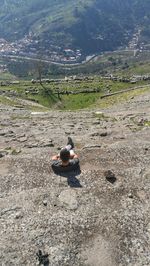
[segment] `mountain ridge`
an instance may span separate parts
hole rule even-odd
[[[119,0],[107,1],[99,0],[90,0],[86,2],[79,0],[74,1],[62,0],[64,1],[56,0],[58,1],[50,0],[49,2],[36,0],[29,1],[7,0],[9,1],[0,0],[1,7],[0,14],[0,38],[4,38],[12,41],[21,39],[26,35],[39,39],[43,50],[51,44],[66,47],[80,49],[86,54],[117,49],[118,47],[127,45],[138,27],[141,31],[141,42],[144,41],[149,42],[150,36],[150,2],[147,0],[142,1],[138,0],[127,1],[124,3]]]

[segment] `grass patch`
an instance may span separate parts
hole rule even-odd
[[[29,110],[33,112],[45,112],[49,111],[49,108],[48,108],[41,106],[42,107],[38,106],[32,106],[28,105],[27,108]]]
[[[8,72],[4,73],[0,73],[0,81],[5,81],[16,80],[17,79],[16,76]]]
[[[150,121],[145,121],[144,124],[145,126],[150,127]]]
[[[12,115],[11,118],[11,120],[29,120],[31,118],[28,116],[14,115]]]
[[[18,104],[18,102],[13,99],[10,98],[5,96],[0,96],[0,104],[11,106],[14,106]]]
[[[31,100],[35,101],[39,104],[45,107],[50,108],[56,103],[57,103],[58,99],[57,96],[52,93],[53,94],[44,95],[41,91],[38,95],[34,95],[34,96],[29,94],[27,98],[26,96],[27,101],[28,99]]]
[[[71,95],[65,96],[67,95],[62,96],[62,100],[58,107],[58,109],[65,110],[77,110],[87,108],[107,108],[116,104],[122,103],[127,101],[133,97],[137,96],[146,92],[149,91],[149,88],[142,88],[144,89],[139,89],[122,93],[117,95],[110,96],[102,99],[100,98],[102,94],[100,93],[93,93],[85,94]],[[105,119],[107,118],[102,116],[104,115],[99,115],[96,117],[99,117],[101,119]]]
[[[18,150],[14,149],[11,151],[11,155],[17,155],[22,152],[21,151],[19,148]]]
[[[40,84],[33,84],[28,81],[20,81],[20,84],[16,85],[12,85],[4,87],[0,87],[0,90],[6,90],[6,95],[0,95],[0,103],[3,104],[23,108],[28,110],[40,112],[47,111],[50,109],[71,110],[78,110],[86,108],[106,108],[112,105],[122,102],[126,101],[132,97],[136,96],[149,90],[149,88],[135,90],[116,95],[101,99],[101,96],[108,93],[108,91],[111,93],[137,86],[147,84],[147,82],[141,81],[135,84],[131,84],[123,82],[113,81],[104,79],[98,76],[94,76],[92,80],[73,81],[57,83],[55,81],[48,85],[43,84],[43,88]],[[95,93],[85,93],[64,95],[60,95],[60,99],[59,100],[58,95],[53,92],[56,91],[76,91],[80,90],[81,91],[88,89],[99,89],[99,92]],[[9,96],[9,90],[16,91],[16,97]],[[28,100],[28,102],[22,101],[21,103],[21,99]],[[38,90],[38,94],[33,93],[35,92],[37,93]]]
[[[60,105],[60,109],[63,110],[75,110],[87,108],[93,105],[101,95],[101,93],[90,93],[86,94],[82,93],[84,94],[71,95],[65,96],[67,95],[62,96],[62,101]]]
[[[120,71],[120,74],[128,76],[135,75],[144,75],[149,74],[150,64],[149,62],[136,62],[138,63],[131,64],[131,66],[126,70],[124,70]]]
[[[130,91],[115,95],[107,97],[108,98],[99,99],[93,107],[103,108],[107,108],[116,104],[122,103],[127,101],[133,97],[135,97],[149,91],[150,89],[150,88],[142,88],[144,89],[139,89]]]
[[[22,108],[28,110],[40,112],[41,110],[41,112],[45,112],[49,110],[49,109],[41,105],[41,106],[32,105],[32,102],[30,106],[29,103],[25,104],[25,101],[23,105],[18,104],[18,99],[16,99],[4,96],[0,96],[0,104],[2,104],[8,106],[19,108]],[[21,117],[15,116],[17,117],[13,116],[12,119],[28,119],[28,117],[26,116]]]

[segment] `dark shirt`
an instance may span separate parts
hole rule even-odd
[[[79,159],[77,158],[73,159],[71,159],[69,160],[69,164],[67,166],[63,166],[61,161],[59,160],[53,160],[52,164],[52,168],[55,173],[60,173],[69,172],[75,170],[79,167]]]

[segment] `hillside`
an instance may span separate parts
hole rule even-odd
[[[53,110],[46,112],[35,112],[27,110],[23,101],[13,107],[0,103],[0,116],[1,126],[0,135],[1,139],[0,144],[0,226],[1,230],[0,245],[0,265],[31,266],[39,265],[50,266],[132,266],[141,266],[150,265],[149,249],[150,231],[150,203],[149,199],[150,171],[150,94],[148,90],[143,90],[140,95],[131,95],[127,102],[122,103],[118,102],[113,107],[72,112],[65,112]],[[81,173],[72,172],[65,176],[59,176],[54,174],[50,166],[50,159],[52,155],[58,153],[61,147],[66,144],[67,136],[72,136],[75,143],[76,151],[80,157]],[[45,256],[38,257],[40,249]],[[108,174],[111,169],[113,178]]]
[[[127,0],[123,2],[119,0],[90,0],[86,1],[76,0],[45,0],[41,1],[37,0],[6,0],[8,1],[0,0],[1,7],[0,12],[0,38],[4,38],[12,41],[21,39],[26,35],[30,35],[31,37],[39,40],[42,51],[50,45],[80,49],[86,54],[109,50],[113,50],[121,46],[125,46],[132,37],[133,33],[140,29],[141,41],[149,42],[150,38],[150,2],[147,0]]]

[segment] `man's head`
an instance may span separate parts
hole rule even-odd
[[[61,150],[60,153],[60,159],[64,162],[65,162],[69,161],[70,156],[70,152],[66,149],[65,148]]]

